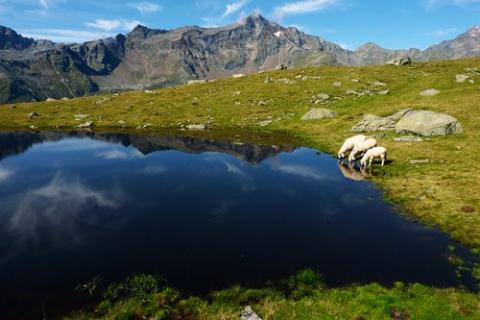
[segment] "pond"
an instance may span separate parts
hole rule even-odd
[[[302,269],[311,268],[323,274],[327,285],[334,286],[374,282],[389,285],[396,281],[415,282],[437,286],[473,286],[473,279],[455,274],[456,267],[449,262],[452,244],[456,247],[456,254],[466,260],[477,258],[439,231],[405,219],[383,200],[381,191],[359,177],[358,172],[339,165],[336,159],[311,149],[288,146],[256,145],[191,137],[94,133],[0,133],[0,318],[42,318],[42,305],[50,317],[81,305],[82,299],[74,287],[99,275],[106,282],[117,281],[136,273],[159,274],[166,278],[171,286],[188,292],[200,294],[234,284],[254,286],[285,278]]]

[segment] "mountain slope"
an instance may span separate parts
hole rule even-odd
[[[453,41],[447,41],[423,51],[417,49],[403,50],[392,50],[384,49],[371,42],[352,52],[318,37],[308,35],[294,28],[283,27],[266,19],[260,15],[252,15],[242,22],[218,28],[185,27],[172,30],[155,30],[139,25],[128,34],[79,44],[56,44],[49,41],[37,41],[25,38],[8,28],[0,27],[0,103],[39,100],[51,98],[73,97],[105,92],[170,86],[183,83],[193,79],[213,79],[230,76],[237,73],[252,73],[262,70],[270,70],[281,64],[290,66],[347,65],[354,66],[383,63],[404,56],[410,56],[415,60],[456,59],[480,54],[479,27],[473,28]]]

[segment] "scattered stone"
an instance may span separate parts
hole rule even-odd
[[[384,83],[379,81],[376,81],[374,82],[370,85],[377,87],[384,87],[388,86]]]
[[[408,112],[412,111],[412,109],[403,109],[387,117],[388,118],[396,122],[398,121],[405,116]]]
[[[329,109],[321,108],[313,108],[302,117],[301,121],[316,120],[329,119],[334,118],[338,116],[337,112],[334,111]]]
[[[351,81],[355,83],[359,83],[359,80],[354,78],[355,79],[351,79]]]
[[[207,80],[203,79],[201,80],[190,80],[187,82],[187,86],[188,85],[203,84],[207,82]]]
[[[262,70],[263,71],[259,71],[256,73],[260,74],[264,74],[266,72]]]
[[[265,101],[259,101],[258,104],[258,106],[266,106],[269,104]]]
[[[362,132],[385,131],[391,131],[395,130],[396,122],[388,117],[382,117],[370,114],[367,114],[359,123],[352,127],[352,132]]]
[[[232,78],[237,79],[238,78],[242,78],[246,76],[245,74],[234,74],[233,73]]]
[[[392,60],[386,63],[389,65],[401,66],[405,66],[412,65],[413,63],[412,59],[408,56],[406,56]]]
[[[421,92],[420,95],[424,97],[430,97],[438,95],[440,92],[439,90],[431,88],[432,89],[428,89]]]
[[[30,128],[28,129],[35,130],[38,128],[36,126],[32,125],[28,127]]]
[[[386,89],[386,90],[379,91],[378,94],[381,95],[386,95],[390,94],[390,90]]]
[[[149,123],[146,124],[137,126],[136,129],[138,130],[145,129],[153,125]]]
[[[53,98],[52,98],[48,98],[47,97],[46,102],[53,102],[57,100]]]
[[[146,90],[143,92],[149,94],[152,93],[154,92],[151,90]]]
[[[329,95],[324,93],[322,93],[312,96],[312,98],[311,102],[315,104],[323,103],[324,102],[330,99],[330,97]]]
[[[342,85],[342,83],[338,81],[337,81],[333,83],[333,86],[336,87],[341,87]]]
[[[125,125],[127,122],[123,120],[119,120],[117,123],[120,125]]]
[[[465,213],[473,213],[477,210],[476,209],[470,206],[465,206],[460,209]]]
[[[303,76],[302,75],[298,75],[294,78],[298,80],[299,80],[303,78]]]
[[[408,162],[412,165],[422,164],[426,164],[430,163],[430,160],[428,159],[413,159],[415,160],[411,160]]]
[[[259,126],[264,127],[268,126],[269,125],[274,121],[270,120],[264,120],[266,121],[262,121],[258,123]]]
[[[273,81],[272,77],[268,76],[265,78],[264,84],[265,82],[265,84],[272,83]]]
[[[105,97],[105,98],[100,99],[95,101],[94,104],[97,105],[101,105],[110,101],[110,98]]]
[[[237,107],[241,105],[241,102],[236,101],[235,104],[236,108]]]
[[[470,78],[469,77],[468,75],[456,75],[456,82],[459,83],[463,83]]]
[[[248,306],[242,311],[240,320],[262,320],[252,309],[250,306]]]
[[[288,66],[284,64],[279,64],[281,65],[277,65],[275,69],[276,70],[284,70],[288,69]]]
[[[233,94],[233,95],[238,96],[242,95],[241,94],[241,91],[235,91]]]
[[[78,114],[74,115],[74,117],[75,121],[81,121],[89,117],[89,115],[87,114]]]
[[[468,80],[469,83],[473,84],[476,82],[472,79]]]
[[[29,119],[31,119],[35,118],[40,117],[40,116],[41,115],[36,112],[31,112],[27,115]]]
[[[397,142],[421,142],[425,141],[420,137],[411,135],[410,136],[406,136],[398,137],[394,138],[394,141]]]
[[[70,99],[68,97],[64,97],[60,100],[64,101],[68,101]]]
[[[88,121],[84,123],[77,126],[76,128],[82,129],[91,128],[93,126],[93,122],[92,121]]]
[[[355,90],[350,89],[346,91],[346,94],[349,95],[360,95],[360,93]]]
[[[396,129],[397,133],[411,133],[423,136],[433,136],[454,134],[463,132],[462,126],[457,119],[449,115],[426,110],[415,110],[406,113],[396,125]]]
[[[203,131],[207,129],[207,126],[204,124],[190,124],[192,125],[188,125],[187,124],[186,129],[193,131]]]

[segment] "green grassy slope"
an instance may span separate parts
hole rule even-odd
[[[139,126],[147,128],[142,131],[157,131],[167,128],[179,128],[184,125],[195,123],[207,124],[210,128],[233,132],[242,129],[258,131],[280,131],[292,134],[305,143],[327,152],[335,153],[346,137],[352,135],[350,128],[366,114],[388,115],[405,108],[426,109],[447,113],[459,119],[464,126],[464,133],[447,137],[436,137],[421,143],[401,143],[393,141],[394,134],[390,133],[380,139],[380,143],[388,148],[392,163],[383,169],[372,179],[385,190],[387,196],[401,206],[403,212],[416,217],[426,223],[439,226],[460,241],[475,248],[480,248],[480,110],[480,72],[464,69],[480,67],[480,58],[466,60],[418,64],[411,67],[380,66],[356,68],[346,67],[327,67],[285,70],[253,75],[239,79],[227,79],[208,83],[157,90],[151,93],[133,92],[61,101],[0,106],[0,128],[11,129],[34,127],[40,129],[64,128],[70,130],[80,123],[73,118],[76,113],[88,114],[96,130],[136,130]],[[304,122],[299,119],[313,107],[325,107],[337,111],[340,115],[337,119]],[[367,89],[377,93],[388,88],[391,94],[358,97],[346,94],[347,90],[361,91]],[[332,97],[324,104],[312,105],[312,94],[326,93]],[[419,92],[430,87],[442,91],[439,95],[432,97],[420,97]],[[456,83],[455,75],[468,73],[474,82]],[[429,159],[430,163],[415,166],[408,162],[413,159]],[[32,119],[26,116],[31,112],[37,112],[42,116]],[[468,214],[462,210],[466,205],[477,210]],[[375,87],[372,83],[378,81],[385,83],[388,87]],[[261,127],[259,123],[266,120],[273,120],[269,126]],[[273,83],[264,83],[267,76],[273,79]],[[342,86],[333,86],[338,80]]]

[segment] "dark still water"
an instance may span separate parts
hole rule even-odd
[[[68,311],[82,300],[74,288],[98,275],[108,282],[122,279],[135,273],[162,274],[172,286],[189,292],[200,293],[234,284],[257,285],[286,277],[304,268],[313,268],[322,273],[329,285],[375,282],[390,284],[395,281],[418,282],[439,286],[471,285],[468,279],[455,277],[455,267],[448,262],[450,239],[442,233],[405,220],[382,200],[381,193],[368,182],[344,178],[349,172],[340,170],[335,158],[304,148],[264,146],[169,136],[134,136],[114,134],[2,133],[0,139],[0,312],[0,319],[30,317],[40,320],[42,302],[49,314]],[[457,254],[467,259],[472,258],[464,248],[457,246]]]

